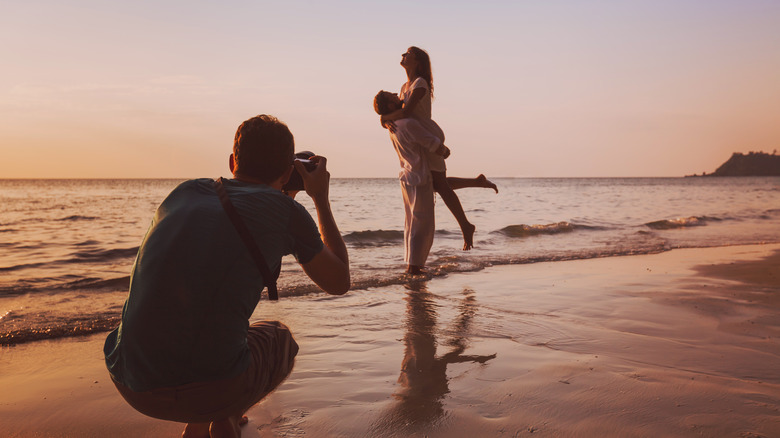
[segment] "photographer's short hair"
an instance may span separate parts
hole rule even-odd
[[[375,111],[380,115],[390,114],[391,110],[390,107],[390,103],[387,97],[387,92],[381,89],[375,97],[373,102]]]
[[[272,182],[281,176],[292,164],[294,157],[294,137],[286,125],[275,117],[268,115],[258,115],[243,122],[238,128],[234,139],[233,152],[236,174],[256,178],[266,183]]]

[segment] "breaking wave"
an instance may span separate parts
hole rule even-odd
[[[16,265],[6,266],[0,266],[0,272],[9,272],[27,269],[68,264],[99,263],[122,259],[129,259],[135,257],[138,251],[137,247],[114,249],[101,249],[81,251],[70,254],[70,258],[58,259],[49,261],[32,263],[24,263]]]
[[[56,220],[61,221],[69,221],[88,220],[94,220],[99,219],[98,217],[88,216],[75,215],[71,215],[71,216],[64,217]]]
[[[692,217],[669,219],[665,219],[651,222],[644,224],[646,226],[652,229],[659,230],[665,230],[699,226],[703,226],[712,221],[719,221],[722,219],[704,216],[699,217],[695,216],[690,216]]]
[[[349,233],[343,236],[344,242],[356,247],[376,247],[394,245],[402,243],[404,234],[403,231],[393,230],[367,230],[363,231],[357,231]]]
[[[48,284],[41,286],[37,286],[29,280],[20,280],[15,284],[0,286],[0,297],[5,296],[23,295],[25,294],[43,292],[54,292],[64,290],[76,290],[84,292],[121,291],[128,290],[130,282],[130,275],[120,277],[107,279],[93,278],[85,278],[67,282],[54,284]]]
[[[601,227],[574,224],[564,221],[556,223],[529,225],[524,224],[510,225],[494,232],[495,233],[504,235],[508,237],[518,238],[541,235],[551,235],[572,232],[576,230],[594,230],[605,229]]]
[[[74,319],[64,324],[56,324],[10,330],[11,331],[0,331],[0,345],[11,345],[48,339],[88,335],[94,333],[112,330],[118,326],[122,316],[118,315],[93,315]]]

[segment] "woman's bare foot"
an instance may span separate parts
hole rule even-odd
[[[481,187],[490,188],[494,190],[496,194],[498,193],[498,189],[496,185],[485,177],[484,174],[479,174],[477,178],[476,179],[478,183],[479,183]]]
[[[463,251],[467,251],[473,248],[473,238],[476,227],[472,224],[468,223],[462,231],[464,240]]]

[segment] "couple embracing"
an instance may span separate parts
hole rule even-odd
[[[401,66],[406,70],[407,82],[403,84],[400,94],[381,91],[374,97],[374,109],[380,116],[381,125],[389,130],[391,140],[398,155],[402,169],[399,175],[405,207],[404,242],[407,273],[413,275],[421,275],[432,244],[435,230],[434,211],[434,191],[438,192],[460,226],[464,241],[463,250],[472,249],[475,226],[469,222],[454,190],[469,187],[491,188],[498,192],[497,187],[481,174],[475,178],[446,177],[445,160],[451,152],[444,142],[444,132],[431,117],[433,90],[432,70],[429,55],[422,49],[412,46],[402,55]]]

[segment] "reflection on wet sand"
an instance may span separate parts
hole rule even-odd
[[[393,396],[397,400],[375,425],[374,429],[383,436],[397,434],[403,435],[414,430],[417,426],[435,423],[445,417],[444,397],[449,391],[447,372],[447,366],[451,364],[472,362],[483,364],[497,355],[463,355],[468,346],[471,322],[478,309],[474,291],[470,289],[463,289],[463,298],[459,301],[457,317],[451,327],[437,327],[437,308],[441,306],[436,302],[437,296],[428,292],[425,282],[415,282],[407,285],[407,310],[404,339],[405,349],[398,381],[400,387]],[[449,351],[437,357],[437,344],[446,347]],[[437,332],[446,334],[447,339],[437,343]]]

